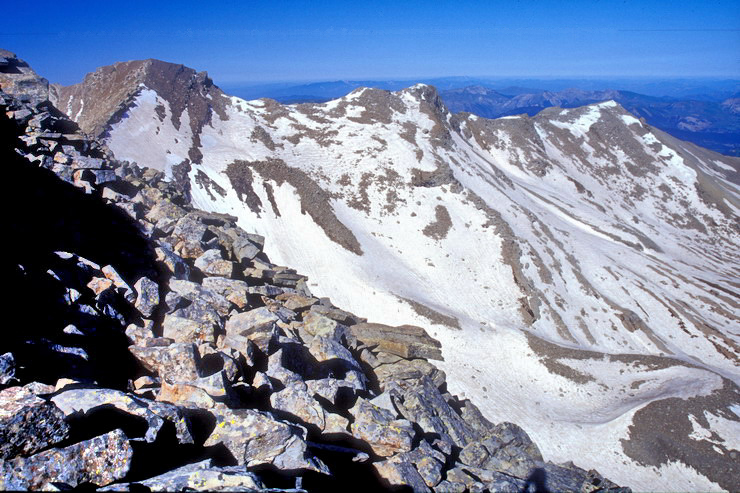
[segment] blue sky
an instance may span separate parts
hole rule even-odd
[[[707,76],[740,78],[740,1],[705,1],[601,1],[448,1],[444,0],[343,2],[339,1],[262,1],[100,2],[58,2],[10,0],[3,8],[5,21],[0,29],[0,46],[15,52],[51,81],[67,84],[80,81],[85,74],[99,66],[123,60],[157,58],[206,70],[217,83],[260,81],[403,78],[447,76],[606,77],[686,77]]]

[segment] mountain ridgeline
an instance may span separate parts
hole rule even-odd
[[[536,442],[545,460],[574,463],[641,490],[731,489],[736,474],[738,384],[738,270],[740,161],[681,140],[646,123],[619,104],[620,94],[576,108],[549,107],[532,116],[521,114],[491,120],[466,112],[452,113],[434,87],[420,84],[394,92],[360,87],[344,97],[323,103],[284,105],[268,99],[249,101],[223,94],[204,73],[150,59],[103,67],[72,87],[50,86],[50,100],[108,147],[116,159],[159,171],[190,207],[231,217],[244,231],[265,237],[264,247],[276,265],[289,265],[311,279],[306,288],[359,316],[393,327],[422,326],[440,343],[449,390],[470,399],[491,422],[514,421]],[[529,107],[550,104],[535,98],[520,98]]]

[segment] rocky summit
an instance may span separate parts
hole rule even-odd
[[[8,186],[2,197],[10,226],[4,265],[7,276],[5,335],[0,358],[0,489],[55,491],[81,487],[111,491],[303,491],[409,489],[416,491],[520,491],[530,487],[540,491],[626,491],[594,471],[548,461],[527,432],[514,423],[488,421],[473,402],[449,392],[445,373],[435,365],[442,359],[441,344],[421,326],[372,323],[311,292],[309,279],[295,269],[271,262],[266,238],[240,228],[234,216],[197,209],[163,172],[118,161],[104,145],[82,133],[77,125],[48,101],[48,84],[14,68],[27,66],[8,54],[0,82],[0,149]],[[7,83],[18,74],[33,85]]]

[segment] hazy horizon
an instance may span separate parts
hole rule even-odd
[[[362,4],[339,2],[231,2],[215,4],[187,1],[177,4],[149,2],[63,4],[41,0],[30,4],[12,3],[4,8],[13,25],[0,31],[1,46],[18,54],[49,80],[67,85],[81,81],[84,75],[100,66],[132,59],[156,58],[207,71],[220,84],[251,82],[429,78],[454,76],[536,78],[628,77],[679,78],[693,77],[740,78],[740,6],[737,2],[720,0],[709,3],[677,1],[567,2],[405,2],[378,1]]]

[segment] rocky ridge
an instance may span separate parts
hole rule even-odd
[[[97,114],[107,126],[98,136],[118,159],[159,170],[195,208],[234,216],[245,230],[265,236],[272,262],[291,266],[311,278],[312,291],[361,316],[391,326],[423,326],[440,342],[449,389],[474,401],[489,420],[514,422],[524,427],[549,461],[573,461],[584,469],[597,468],[611,478],[642,490],[716,490],[733,488],[733,454],[737,454],[738,357],[737,322],[738,173],[740,161],[682,142],[646,124],[612,101],[571,109],[550,108],[531,118],[524,116],[488,120],[464,113],[451,114],[434,88],[420,84],[394,93],[360,88],[343,98],[323,104],[282,105],[270,100],[247,101],[232,97],[222,109],[208,85],[191,78],[187,87],[156,85],[179,65],[144,61],[105,68],[73,89],[82,110],[69,115],[81,123]],[[101,97],[134,88],[134,98],[116,102],[114,115],[100,114]],[[209,107],[209,119],[198,134],[184,121],[202,121],[199,111],[180,110],[185,93],[195,108]],[[203,154],[200,163],[187,158],[194,146]]]
[[[445,375],[428,360],[440,359],[439,344],[421,327],[374,325],[311,294],[304,275],[269,261],[262,238],[236,227],[236,217],[193,209],[162,173],[116,161],[103,146],[78,131],[76,125],[41,98],[0,94],[1,151],[13,186],[4,198],[15,237],[7,266],[14,289],[8,304],[14,307],[8,326],[13,327],[0,360],[0,489],[62,489],[84,485],[116,491],[142,487],[154,490],[290,491],[406,487],[416,491],[521,491],[528,483],[558,491],[618,491],[618,487],[593,471],[546,462],[525,431],[511,423],[490,424],[472,403],[447,393]]]

